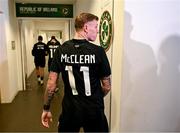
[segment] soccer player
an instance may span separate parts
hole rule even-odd
[[[60,42],[54,37],[56,36],[52,36],[50,41],[48,41],[47,45],[48,49],[48,53],[49,57],[48,62],[48,71],[50,71],[50,68],[52,60],[54,56],[54,54],[56,50],[60,45]]]
[[[60,46],[60,42],[54,37],[56,36],[52,36],[50,41],[48,41],[47,45],[48,49],[48,53],[49,57],[48,62],[48,70],[50,73],[50,67],[55,53],[56,49]],[[58,92],[59,88],[57,87],[56,86],[55,92]]]
[[[38,36],[38,42],[35,44],[34,45],[32,50],[32,54],[34,57],[34,61],[36,69],[36,73],[38,80],[39,84],[43,85],[44,73],[45,61],[46,63],[45,58],[46,54],[47,56],[47,48],[46,44],[41,41],[43,41],[43,37],[42,36]]]
[[[95,41],[98,33],[98,17],[92,14],[88,13],[81,13],[75,20],[75,27],[76,33],[73,39],[66,42],[60,47],[56,51],[50,70],[47,86],[44,97],[44,102],[43,111],[41,117],[42,123],[45,127],[49,127],[49,121],[52,121],[52,115],[50,111],[50,104],[53,97],[56,86],[56,81],[60,72],[62,73],[62,77],[64,82],[64,97],[62,105],[62,112],[60,116],[59,121],[58,132],[79,132],[81,126],[85,132],[108,132],[108,125],[106,117],[104,111],[104,96],[110,91],[111,87],[110,77],[111,73],[110,66],[105,52],[103,48],[94,44],[88,41]]]

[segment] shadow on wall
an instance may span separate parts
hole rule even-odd
[[[162,104],[159,104],[158,117],[158,118],[162,121],[158,123],[162,130],[167,131],[180,131],[180,68],[180,36],[178,35],[173,35],[169,36],[163,40],[160,46],[159,53],[160,69],[158,74],[159,76],[159,86],[158,90],[159,96],[158,102]]]
[[[121,102],[121,131],[131,131],[138,132],[142,131],[161,132],[180,132],[180,125],[179,127],[180,120],[180,51],[180,35],[172,35],[165,38],[162,42],[159,49],[159,56],[158,60],[160,65],[159,70],[157,75],[157,66],[152,48],[148,45],[141,42],[135,40],[131,38],[131,33],[133,29],[131,13],[125,12],[125,16],[124,47],[123,60],[124,58],[123,67],[123,76]]]
[[[125,16],[124,21],[125,26],[124,31],[124,38],[123,61],[124,59],[123,66],[123,76],[121,98],[121,131],[153,131],[158,128],[156,124],[157,117],[156,110],[158,96],[156,92],[157,86],[157,66],[154,54],[152,48],[148,45],[141,42],[135,40],[131,38],[131,33],[133,29],[132,20],[131,14],[126,11],[124,13]]]

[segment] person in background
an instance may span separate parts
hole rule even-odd
[[[47,44],[48,50],[48,56],[49,54],[48,63],[48,70],[50,73],[50,68],[54,55],[57,48],[61,45],[59,41],[54,37],[56,36],[52,36],[50,42],[49,40]],[[58,92],[59,88],[57,86],[55,92]]]
[[[56,86],[56,81],[58,77],[61,71],[64,84],[64,96],[62,106],[62,112],[60,116],[59,121],[58,132],[79,132],[81,126],[85,132],[109,132],[107,120],[104,111],[104,98],[111,89],[111,77],[110,79],[111,71],[110,66],[105,52],[103,48],[90,42],[91,41],[95,41],[98,33],[98,17],[92,14],[88,13],[81,13],[75,20],[75,28],[76,32],[74,37],[75,38],[65,42],[62,46],[57,49],[50,69],[49,78],[47,83],[47,87],[45,91],[43,111],[41,117],[41,121],[44,127],[49,127],[49,121],[52,121],[52,115],[50,111],[50,104],[53,97]]]
[[[48,71],[50,71],[50,67],[54,56],[54,54],[56,50],[60,45],[60,42],[54,37],[56,36],[52,36],[50,41],[48,41],[47,45],[48,49],[48,53],[49,57],[48,62]]]
[[[47,54],[47,49],[48,51],[47,46],[46,44],[41,41],[43,41],[43,37],[42,36],[38,36],[38,42],[35,44],[34,45],[32,50],[32,54],[34,57],[34,61],[36,69],[36,73],[38,81],[39,84],[43,85],[44,73],[45,62],[46,63],[45,57]]]

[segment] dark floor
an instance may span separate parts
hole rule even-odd
[[[41,117],[43,102],[43,97],[48,75],[47,69],[45,69],[45,78],[44,80],[45,82],[43,86],[40,86],[37,82],[35,72],[33,72],[27,81],[27,90],[25,91],[20,91],[15,98],[12,103],[6,104],[0,104],[0,132],[57,132],[57,123],[59,115],[61,111],[61,105],[63,94],[63,86],[61,78],[59,81],[59,85],[58,85],[60,89],[54,96],[54,98],[51,105],[51,110],[53,117],[53,121],[49,128],[44,128],[41,124]]]

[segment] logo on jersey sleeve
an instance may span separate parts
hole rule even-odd
[[[99,29],[99,34],[100,32],[99,36],[100,44],[105,50],[106,51],[108,50],[111,44],[112,36],[112,21],[110,13],[108,11],[104,11],[101,17]]]

